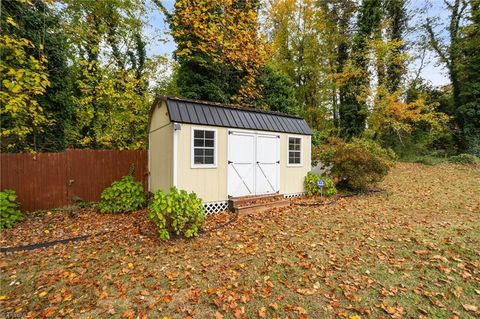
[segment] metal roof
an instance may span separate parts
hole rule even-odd
[[[200,101],[173,97],[160,97],[166,102],[171,123],[172,122],[227,127],[277,132],[292,133],[306,135],[311,135],[312,133],[304,119],[299,117],[277,112],[264,111],[250,108],[241,108],[213,102]]]

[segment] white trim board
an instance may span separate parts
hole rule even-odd
[[[178,173],[177,169],[178,153],[178,134],[179,134],[178,130],[175,130],[175,124],[177,123],[172,122],[172,126],[173,134],[172,132],[173,138],[173,156],[172,161],[173,159],[172,168],[173,172],[172,173],[172,185],[176,187],[178,184]]]
[[[304,159],[303,153],[304,149],[303,148],[304,141],[303,143],[303,136],[301,135],[287,135],[287,139],[286,144],[287,142],[286,149],[286,166],[289,167],[303,167],[303,157]],[[299,138],[300,140],[300,163],[298,164],[290,164],[289,161],[289,142],[290,138]]]
[[[217,128],[206,127],[202,126],[192,126],[191,128],[190,145],[190,167],[193,169],[214,169],[218,167],[218,132]],[[195,164],[194,161],[194,131],[196,130],[206,131],[210,131],[214,132],[214,164]]]

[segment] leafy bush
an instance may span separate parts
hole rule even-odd
[[[480,159],[474,155],[470,154],[460,154],[456,156],[452,156],[448,159],[450,163],[464,164],[475,164],[480,163]]]
[[[17,197],[14,190],[6,189],[0,193],[0,229],[10,228],[18,221],[22,218],[22,214],[18,209],[19,205],[17,201]]]
[[[188,238],[197,235],[203,224],[205,216],[202,200],[198,198],[196,194],[192,192],[190,194],[183,190],[179,191],[176,187],[172,187],[169,193],[165,193],[161,191],[157,191],[154,195],[153,199],[149,207],[148,216],[158,228],[160,238],[163,240],[168,240],[172,234],[182,235]]]
[[[377,143],[371,140],[361,139],[354,139],[349,143],[337,138],[329,139],[329,143],[314,150],[314,157],[326,165],[331,166],[331,175],[336,181],[338,186],[354,190],[364,190],[373,185],[381,181],[387,174],[390,168],[394,165],[395,155],[391,150],[384,149]]]
[[[323,178],[323,179],[325,183],[325,187],[323,188],[323,192],[322,191],[317,185],[317,181],[321,179],[322,178],[318,175],[311,172],[308,172],[304,180],[304,183],[307,195],[311,196],[312,195],[317,195],[322,194],[322,193],[327,196],[332,196],[336,194],[337,190],[334,183],[331,179]]]
[[[125,176],[119,181],[113,182],[112,185],[104,190],[101,195],[101,200],[98,205],[101,212],[110,212],[114,213],[123,212],[131,212],[144,206],[146,202],[146,198],[144,192],[142,184],[138,182],[135,182],[132,176]]]

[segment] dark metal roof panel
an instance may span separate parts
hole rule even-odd
[[[269,115],[266,115],[266,118],[268,126],[275,130],[276,131],[278,131],[277,125],[273,122],[273,116]]]
[[[178,107],[179,109],[180,115],[183,121],[187,121],[185,122],[191,121],[190,119],[189,112],[185,103],[178,103]]]
[[[235,121],[234,123],[233,117],[231,113],[231,110],[229,109],[223,109],[221,110],[225,113],[228,124],[228,126],[233,127],[231,126],[235,126]]]
[[[268,128],[265,123],[264,118],[263,120],[262,114],[258,113],[254,115],[257,119],[260,124],[260,127],[259,128],[263,130],[268,130]]]
[[[194,107],[194,108],[197,112],[197,114],[199,118],[199,122],[193,124],[207,123],[207,120],[203,109],[200,105],[200,107]]]
[[[313,134],[304,119],[276,112],[270,112],[252,109],[242,109],[226,105],[222,105],[217,103],[165,97],[171,121],[175,122],[204,125],[227,127],[258,130],[266,131],[292,133],[307,135]]]
[[[224,109],[218,108],[216,110],[221,121],[223,127],[224,126],[229,126],[228,120],[224,111]]]
[[[276,117],[272,117],[272,121],[274,122],[275,126],[278,130],[280,132],[285,132],[285,131],[280,122]]]
[[[254,129],[256,127],[254,122],[251,116],[250,116],[245,117],[247,118],[247,122],[249,130],[250,129]]]

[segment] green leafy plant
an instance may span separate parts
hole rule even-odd
[[[374,185],[382,180],[387,174],[389,170],[394,164],[396,157],[393,151],[382,148],[379,144],[371,140],[361,139],[354,139],[349,143],[337,138],[329,139],[329,143],[314,150],[314,158],[326,165],[331,167],[330,175],[335,179],[338,186],[354,190],[366,190],[369,186]]]
[[[173,186],[168,193],[159,190],[155,193],[152,201],[149,206],[148,215],[149,219],[152,220],[158,229],[159,235],[162,240],[169,240],[172,234],[178,235],[182,235],[188,238],[197,235],[202,226],[205,219],[205,214],[202,201],[195,193],[188,193],[183,190],[179,190]]]
[[[476,156],[471,154],[460,154],[456,156],[451,156],[448,160],[449,162],[459,164],[475,164],[480,163],[480,159]]]
[[[135,182],[132,176],[125,176],[119,181],[113,182],[112,185],[104,190],[101,195],[101,200],[98,205],[101,212],[109,212],[113,213],[134,211],[144,206],[146,202],[146,198],[144,192],[142,184],[138,182]]]
[[[304,184],[307,195],[311,196],[312,195],[318,195],[322,194],[328,196],[332,196],[336,194],[337,190],[334,183],[331,179],[325,178],[323,178],[324,182],[325,182],[325,186],[322,191],[319,186],[318,188],[317,182],[322,178],[320,176],[311,172],[308,172],[304,180]]]
[[[10,228],[18,221],[22,218],[22,214],[18,209],[19,205],[17,201],[17,196],[14,190],[6,189],[0,193],[0,229]]]

